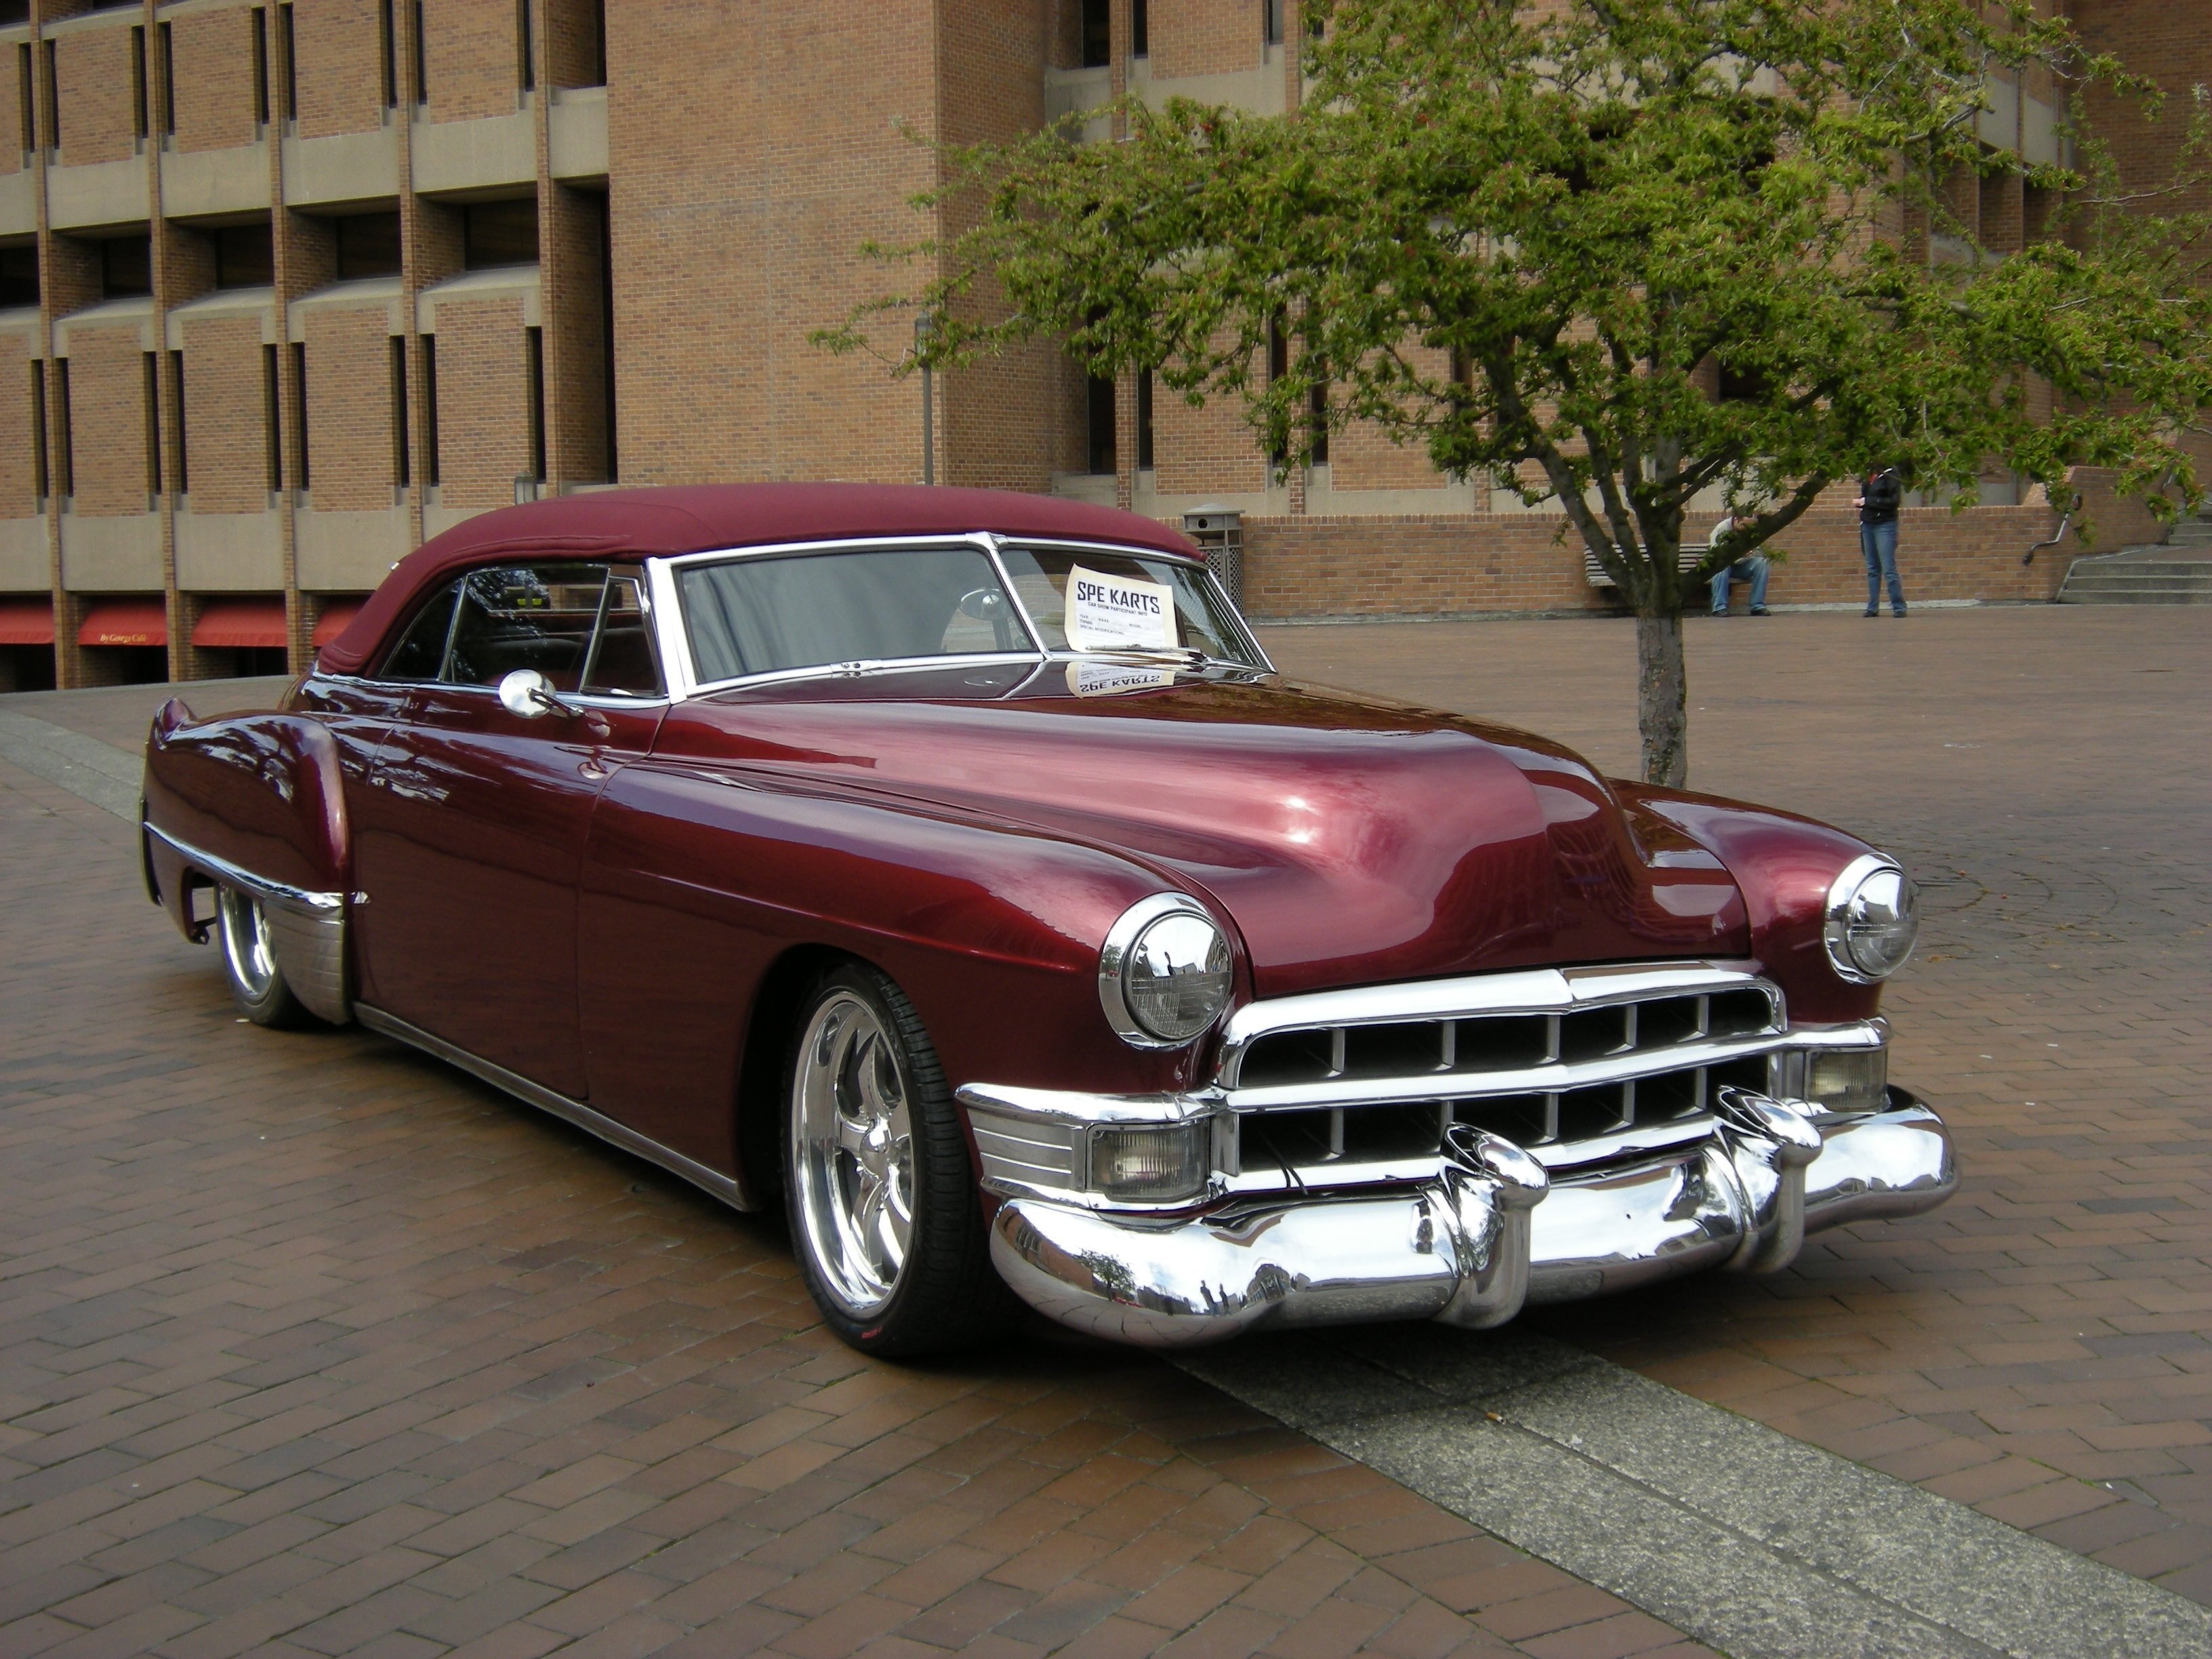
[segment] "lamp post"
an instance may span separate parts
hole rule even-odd
[[[925,353],[929,341],[934,331],[934,319],[932,313],[922,312],[915,319],[915,355],[921,365],[921,371],[922,406],[921,436],[923,453],[922,480],[925,485],[934,485],[933,372]]]

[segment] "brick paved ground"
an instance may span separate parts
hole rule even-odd
[[[1773,1280],[1706,1276],[1643,1296],[1548,1311],[1529,1322],[1679,1387],[2196,1598],[2212,1601],[2212,617],[2185,609],[2035,607],[1919,612],[1904,623],[1820,615],[1689,622],[1692,785],[1782,804],[1844,823],[1899,854],[1926,885],[1923,945],[1884,1002],[1898,1033],[1893,1076],[1928,1093],[1954,1127],[1966,1167],[1961,1194],[1933,1215],[1816,1237],[1795,1270]],[[1626,624],[1525,623],[1272,630],[1267,642],[1285,670],[1540,726],[1612,770],[1634,770],[1632,647]]]
[[[1042,1337],[957,1367],[872,1367],[821,1338],[776,1237],[445,1070],[362,1036],[278,1036],[235,1026],[212,969],[130,890],[128,828],[35,780],[0,769],[0,1652],[487,1652],[703,1650],[924,1651],[978,1639],[985,1651],[1324,1650],[1506,1650],[1592,1656],[1669,1648],[1674,1633],[1148,1360]],[[1692,623],[1694,781],[1826,814],[1886,842],[1936,881],[1923,953],[1894,988],[1899,1070],[1950,1113],[1967,1159],[1966,1190],[1936,1216],[1818,1239],[1780,1280],[1712,1279],[1541,1316],[1543,1325],[1674,1384],[2212,1601],[2212,1384],[2205,1020],[2208,665],[2203,622],[2181,612],[2041,609]],[[1618,624],[1573,623],[1276,630],[1268,641],[1287,668],[1537,724],[1615,769],[1632,765],[1630,638]],[[145,712],[119,692],[8,705],[123,741]]]
[[[864,1362],[822,1333],[775,1226],[742,1218],[449,1070],[362,1033],[270,1034],[236,1024],[208,955],[181,943],[138,893],[129,825],[0,763],[0,1656],[362,1655],[713,1655],[1143,1654],[1696,1656],[1676,1632],[1146,1357],[1036,1333],[966,1364],[907,1368]],[[115,738],[143,725],[143,691],[7,702]]]

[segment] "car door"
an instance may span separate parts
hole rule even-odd
[[[436,675],[414,685],[406,711],[376,755],[354,832],[364,939],[381,1011],[571,1099],[586,1093],[575,1004],[577,888],[586,831],[602,786],[615,769],[648,750],[664,707],[636,572],[552,561],[471,570],[455,583]],[[524,667],[539,672],[555,695],[555,705],[511,710],[498,694],[501,678]]]

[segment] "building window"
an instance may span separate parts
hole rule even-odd
[[[1271,386],[1284,379],[1288,374],[1289,359],[1287,337],[1279,320],[1271,320],[1268,325],[1267,349],[1268,381]],[[1279,467],[1287,463],[1287,447],[1278,443],[1270,449],[1270,459]]]
[[[1283,0],[1262,0],[1263,43],[1270,46],[1279,46],[1283,40]]]
[[[306,349],[303,342],[293,342],[291,347],[294,377],[294,427],[297,487],[303,495],[311,490],[309,427]]]
[[[292,122],[297,119],[297,73],[296,40],[293,4],[284,3],[277,7],[277,44],[280,63],[282,99],[279,112],[283,120]]]
[[[465,269],[474,270],[537,264],[539,255],[537,206],[534,198],[470,204],[463,207],[463,247]]]
[[[151,291],[150,241],[147,237],[125,236],[106,239],[100,243],[102,290],[104,299],[149,295]]]
[[[415,81],[415,102],[419,106],[428,106],[428,100],[423,0],[412,0],[412,65]]]
[[[341,282],[398,275],[402,265],[400,221],[398,212],[348,215],[333,222],[336,276]]]
[[[1110,0],[1083,0],[1081,27],[1082,65],[1087,68],[1108,66],[1111,60]]]
[[[1310,410],[1310,465],[1317,466],[1329,465],[1329,421],[1328,386],[1324,383],[1315,386],[1311,391]]]
[[[1150,470],[1155,467],[1153,414],[1154,395],[1152,370],[1147,368],[1139,374],[1137,392],[1137,465],[1139,470]]]
[[[74,452],[70,387],[70,359],[59,358],[54,361],[55,430],[58,451],[55,459],[55,481],[59,494],[65,499],[74,495]]]
[[[1115,382],[1110,378],[1091,374],[1087,380],[1088,469],[1091,473],[1110,475],[1118,472],[1115,423]]]
[[[27,42],[19,44],[17,50],[19,116],[21,150],[27,157],[38,148],[35,118],[32,46]]]
[[[524,93],[532,92],[537,85],[533,49],[533,21],[532,0],[516,0],[516,24],[518,61],[518,85]]]
[[[61,143],[58,115],[58,82],[55,41],[50,37],[42,40],[44,93],[45,146],[50,154],[58,154]]]
[[[35,307],[40,304],[40,288],[36,246],[31,243],[0,247],[0,308]]]
[[[146,33],[143,26],[131,28],[131,89],[135,138],[142,142],[149,135],[148,77],[146,57]]]
[[[160,73],[160,131],[165,137],[173,137],[176,131],[174,64],[173,27],[168,21],[159,23],[157,42]]]
[[[545,386],[543,328],[535,326],[526,328],[527,386],[526,415],[529,449],[530,475],[542,483],[547,477]]]
[[[398,51],[395,0],[379,0],[379,40],[382,100],[386,110],[397,109],[398,102]]]
[[[248,224],[220,228],[212,234],[216,286],[222,289],[269,287],[273,285],[273,242],[270,225],[264,221]]]
[[[250,41],[252,76],[255,103],[255,120],[258,128],[265,128],[270,119],[269,45],[266,9],[260,6],[252,9]]]
[[[160,391],[159,354],[149,351],[143,354],[143,405],[147,487],[149,501],[157,501],[162,491],[161,443],[159,416]]]
[[[272,343],[263,347],[264,371],[264,458],[266,489],[272,497],[283,489],[280,410],[282,407],[278,349]]]
[[[42,505],[50,492],[47,414],[44,362],[34,360],[29,365],[33,481],[36,498]]]
[[[395,487],[404,489],[410,484],[411,470],[409,449],[409,415],[404,336],[390,337],[391,392],[391,421],[392,438],[392,473]]]
[[[1132,24],[1132,53],[1133,57],[1143,58],[1149,56],[1148,29],[1148,0],[1132,0],[1131,15]]]
[[[169,352],[172,392],[175,401],[173,422],[175,458],[175,489],[180,497],[190,492],[185,395],[184,356],[181,350],[173,349]]]
[[[420,335],[419,343],[422,390],[422,425],[424,452],[424,481],[428,487],[438,487],[441,478],[437,370],[434,334]]]

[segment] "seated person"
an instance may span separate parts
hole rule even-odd
[[[1716,573],[1711,582],[1711,610],[1715,617],[1729,614],[1732,582],[1747,582],[1750,588],[1750,614],[1757,617],[1769,615],[1765,602],[1770,566],[1766,557],[1755,550],[1735,560]],[[1716,546],[1737,521],[1730,515],[1723,515],[1709,538],[1708,548]]]

